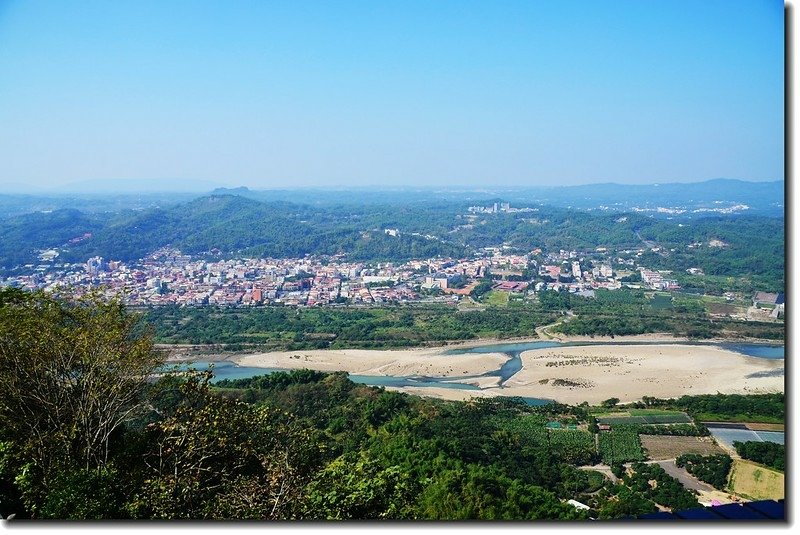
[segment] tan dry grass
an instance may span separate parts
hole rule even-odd
[[[743,459],[735,459],[729,482],[729,488],[738,495],[752,500],[771,499],[781,499],[785,497],[784,474]]]

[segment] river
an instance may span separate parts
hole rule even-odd
[[[707,346],[711,345],[752,357],[768,359],[784,359],[784,346],[771,344],[702,342],[628,342],[606,341],[568,342],[539,341],[529,342],[496,343],[464,348],[446,350],[444,354],[503,353],[510,358],[498,369],[476,376],[436,377],[413,376],[409,377],[351,375],[350,379],[357,383],[375,386],[408,387],[432,387],[468,390],[480,390],[468,381],[483,377],[499,377],[501,387],[511,377],[522,369],[521,353],[528,350],[569,346],[610,345],[656,345],[671,344]],[[214,382],[226,379],[239,379],[286,370],[277,368],[241,367],[229,362],[216,362],[214,366]],[[179,365],[179,369],[203,369],[208,367],[209,362],[197,361],[190,365]],[[548,403],[552,400],[533,398],[523,398],[528,404],[537,405]]]

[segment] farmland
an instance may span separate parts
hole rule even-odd
[[[550,445],[551,449],[557,452],[559,456],[566,461],[576,464],[587,464],[591,463],[595,450],[594,436],[586,431],[560,430],[549,431]]]
[[[769,499],[780,499],[785,497],[784,474],[764,467],[752,462],[740,459],[735,459],[729,482],[729,486],[732,491],[741,496],[752,500]]]
[[[503,307],[508,306],[509,300],[509,293],[505,292],[492,290],[485,295],[485,301],[488,305],[492,306],[496,306]]]
[[[672,302],[672,298],[669,294],[655,293],[650,300],[650,308],[654,310],[660,310],[671,309],[673,305]]]
[[[636,431],[635,427],[627,427],[623,425],[616,425],[611,431],[605,432],[601,432],[599,436],[599,452],[604,463],[611,465],[615,463],[634,461],[643,461],[645,458],[638,435]]]
[[[705,456],[726,453],[723,449],[716,445],[710,437],[647,435],[640,435],[639,438],[643,447],[646,451],[648,458],[655,460],[661,460],[672,459],[687,453],[693,453]]]
[[[619,411],[600,413],[594,415],[599,423],[612,424],[658,424],[689,423],[693,420],[684,412],[678,411],[659,409],[632,409],[625,411]]]
[[[503,428],[520,435],[522,439],[537,447],[546,447],[564,461],[576,464],[590,464],[595,454],[595,445],[593,435],[585,431],[561,429],[549,430],[545,427],[546,420],[533,416],[528,416],[523,418],[516,418],[504,421],[499,425]]]

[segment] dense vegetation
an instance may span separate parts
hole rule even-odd
[[[394,347],[413,346],[431,342],[472,339],[482,337],[535,337],[535,327],[554,321],[557,316],[547,311],[506,309],[478,310],[460,312],[449,306],[405,306],[370,308],[327,308],[295,309],[275,307],[247,309],[161,307],[147,310],[147,319],[155,328],[158,341],[173,343],[204,343],[231,344],[234,349],[242,344],[256,344],[266,349],[288,349],[362,347]]]
[[[683,272],[688,268],[701,266],[705,274],[710,276],[755,275],[765,281],[784,281],[785,246],[784,241],[770,238],[776,236],[783,237],[785,222],[780,219],[749,217],[742,216],[737,218],[711,217],[695,222],[685,223],[680,226],[660,222],[641,230],[642,238],[654,241],[670,251],[669,255],[649,252],[642,256],[641,262],[656,269],[667,269]],[[719,247],[709,246],[709,240],[718,239],[726,245]],[[701,243],[702,245],[689,249],[686,244]]]
[[[616,292],[598,291],[596,299],[577,297],[566,292],[544,292],[534,301],[517,301],[507,306],[489,306],[484,309],[461,310],[449,305],[422,304],[375,307],[345,307],[307,308],[269,307],[244,308],[164,306],[147,310],[146,317],[156,330],[157,341],[166,343],[226,344],[228,349],[240,349],[248,345],[257,345],[262,349],[291,350],[316,348],[403,347],[481,338],[535,337],[537,327],[560,321],[567,310],[577,314],[555,328],[568,334],[616,335],[646,332],[668,332],[677,335],[704,337],[725,333],[728,337],[751,335],[782,338],[784,326],[779,324],[764,324],[763,331],[753,332],[755,323],[737,323],[732,327],[751,329],[747,332],[734,330],[725,322],[710,322],[704,311],[688,313],[685,309],[649,310],[647,299],[642,292],[622,290]]]
[[[762,442],[754,441],[740,442],[736,441],[733,444],[738,454],[742,457],[775,469],[780,471],[784,471],[786,454],[785,449],[785,445],[766,441]]]
[[[568,335],[597,336],[620,336],[659,332],[668,332],[678,336],[702,339],[718,336],[733,338],[737,336],[777,339],[783,339],[784,329],[783,324],[710,320],[705,310],[697,299],[676,298],[669,308],[655,308],[645,292],[634,290],[621,290],[615,291],[597,290],[593,299],[579,296],[566,292],[544,292],[539,295],[540,306],[547,311],[569,310],[577,316],[557,326],[554,330]]]
[[[674,405],[688,412],[694,418],[701,421],[759,422],[776,423],[785,423],[785,397],[783,393],[775,393],[773,394],[741,395],[709,395],[683,396],[674,401]]]
[[[612,430],[599,433],[599,449],[602,460],[607,464],[612,465],[625,462],[638,461],[642,461],[646,458],[642,449],[637,426],[630,426],[622,424],[612,426]]]
[[[686,436],[707,436],[710,434],[707,428],[701,424],[682,424],[660,425],[651,425],[635,424],[635,429],[638,434],[651,435]]]
[[[717,455],[703,456],[696,454],[685,454],[678,457],[675,462],[678,467],[685,467],[690,474],[720,490],[726,489],[729,474],[732,464],[732,460],[729,455],[721,454]]]
[[[678,482],[675,478],[669,476],[663,468],[657,464],[646,464],[637,462],[632,465],[631,470],[623,476],[623,480],[632,489],[640,492],[649,499],[657,503],[675,510],[695,508],[700,506],[695,496]]]
[[[528,442],[501,424],[515,418],[541,418],[524,403],[504,400],[465,404],[426,400],[354,384],[345,375],[300,371],[211,389],[209,376],[168,376],[155,383],[142,382],[159,359],[146,338],[131,336],[133,319],[116,304],[106,305],[89,301],[67,304],[42,295],[6,290],[0,293],[0,317],[4,334],[0,348],[0,379],[4,387],[0,413],[9,424],[0,429],[0,513],[39,518],[454,518],[517,519],[586,517],[559,499],[595,485],[586,474],[561,460],[561,450]]]
[[[169,374],[157,380],[149,379],[162,360],[134,317],[116,302],[104,303],[91,297],[61,302],[45,294],[0,290],[0,416],[0,515],[27,518],[277,519],[584,519],[590,515],[565,503],[570,498],[589,504],[598,518],[615,518],[655,510],[655,504],[678,508],[694,506],[693,499],[655,465],[637,465],[616,485],[592,471],[577,468],[598,462],[592,434],[581,429],[548,429],[549,422],[581,426],[589,420],[589,408],[551,404],[532,408],[519,399],[502,397],[461,402],[426,399],[353,383],[345,374],[302,370],[210,384],[211,372]],[[600,433],[600,456],[621,473],[620,461],[643,459],[636,429],[616,425],[611,433]]]

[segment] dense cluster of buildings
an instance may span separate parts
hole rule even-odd
[[[521,208],[512,208],[509,202],[502,202],[498,203],[496,202],[489,206],[472,206],[468,208],[468,212],[475,214],[479,213],[483,214],[498,213],[502,212],[504,213],[533,212],[538,211],[538,209],[529,207]]]
[[[546,290],[567,291],[591,297],[596,289],[616,290],[625,285],[661,290],[678,289],[677,283],[659,272],[632,265],[634,261],[617,258],[614,264],[626,269],[616,272],[606,250],[602,248],[590,253],[562,250],[557,253],[543,254],[540,248],[525,254],[511,254],[504,247],[486,248],[473,258],[460,259],[440,258],[413,260],[401,264],[350,262],[344,256],[273,259],[205,259],[192,257],[172,248],[161,249],[132,264],[94,257],[81,264],[55,264],[56,256],[44,254],[40,257],[46,264],[31,274],[13,276],[0,281],[0,285],[52,291],[68,287],[79,293],[91,289],[109,295],[121,295],[128,304],[145,306],[164,305],[202,306],[207,305],[238,306],[274,305],[305,306],[394,303],[428,300],[455,301],[469,294],[480,282],[491,279],[494,290],[529,295]],[[629,284],[618,279],[637,272],[641,273],[641,283]]]

